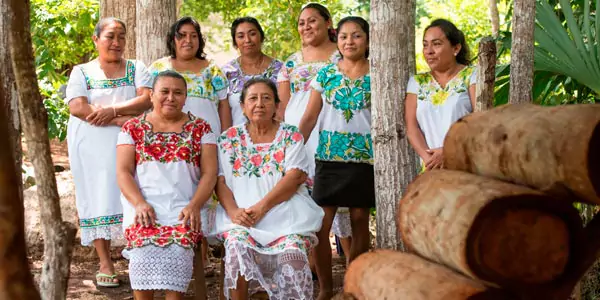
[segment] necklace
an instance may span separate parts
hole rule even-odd
[[[262,71],[262,66],[264,62],[265,55],[261,53],[261,55],[260,60],[256,63],[252,65],[253,64],[248,64],[248,66],[246,66],[251,72],[248,73],[260,74]],[[243,56],[240,56],[240,63],[243,69],[245,65],[244,66]]]
[[[116,74],[119,72],[122,65],[123,59],[120,59],[119,62],[119,64],[115,71],[111,72],[113,73],[108,73],[104,68],[100,62],[101,61],[98,61],[101,69],[105,75],[106,78],[109,79],[113,79],[115,74]]]

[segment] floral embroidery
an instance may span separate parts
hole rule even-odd
[[[86,85],[88,90],[93,89],[109,89],[126,86],[135,86],[135,65],[132,61],[126,60],[126,73],[124,77],[112,79],[94,79],[88,76],[85,71],[83,66],[81,69],[86,81]]]
[[[270,65],[266,68],[262,74],[256,74],[252,75],[244,74],[241,68],[239,63],[239,59],[234,59],[222,67],[223,72],[229,81],[229,94],[241,93],[243,86],[245,82],[253,78],[261,77],[269,79],[274,82],[276,82],[278,74],[283,64],[280,60],[273,59]]]
[[[419,86],[417,94],[417,99],[421,101],[429,101],[436,106],[443,105],[448,98],[454,94],[460,94],[465,92],[468,90],[470,77],[473,71],[473,68],[468,66],[464,68],[452,79],[447,83],[445,88],[442,88],[433,77],[430,73],[426,73],[415,75],[414,78]]]
[[[182,224],[171,226],[162,226],[158,223],[151,226],[145,227],[140,224],[133,224],[126,229],[124,234],[127,241],[127,249],[138,248],[150,245],[161,247],[166,247],[172,244],[176,244],[186,249],[193,248],[199,243],[202,238],[201,232],[194,231],[187,226],[183,226]]]
[[[239,242],[246,244],[250,248],[262,254],[276,254],[288,250],[299,250],[306,253],[316,242],[316,238],[297,234],[292,234],[285,236],[283,236],[266,245],[261,245],[255,241],[246,229],[240,228],[236,228],[220,234],[216,238],[226,243]]]
[[[371,164],[374,162],[373,157],[372,141],[371,134],[353,133],[347,133],[323,130],[319,134],[319,144],[316,151],[316,159],[326,161],[362,162]]]
[[[184,161],[199,166],[200,164],[201,143],[202,137],[206,134],[212,133],[210,126],[206,121],[189,114],[190,120],[183,125],[183,130],[181,133],[167,132],[152,132],[152,125],[145,120],[146,114],[130,120],[123,125],[122,131],[129,134],[134,141],[136,153],[136,163],[141,164],[148,161],[157,161],[163,163],[168,163],[180,161]]]
[[[370,75],[366,75],[354,80],[352,80],[340,72],[336,64],[330,64],[319,71],[316,78],[317,82],[323,87],[323,92],[325,96],[325,101],[343,113],[344,119],[348,122],[352,119],[356,112],[365,109],[370,109],[371,102]]]
[[[260,177],[266,174],[271,175],[284,172],[285,148],[291,145],[302,141],[303,138],[296,127],[288,124],[282,124],[277,134],[274,142],[269,144],[249,145],[250,139],[242,125],[233,127],[229,129],[219,137],[219,149],[230,156],[229,162],[232,166],[233,176],[237,177],[246,176],[250,176]]]
[[[302,52],[297,52],[291,55],[286,62],[286,67],[281,69],[283,73],[289,77],[291,94],[294,94],[303,91],[310,91],[310,83],[319,70],[331,62],[336,63],[341,57],[339,52],[335,51],[330,58],[330,61],[324,62],[312,62],[304,63],[302,59]]]
[[[109,226],[117,224],[121,224],[123,220],[123,215],[121,214],[116,214],[116,215],[96,217],[97,218],[81,219],[80,219],[79,223],[81,228],[101,227],[105,226]]]

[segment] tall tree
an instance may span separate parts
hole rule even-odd
[[[523,103],[532,101],[533,76],[534,72],[534,40],[535,18],[536,11],[535,6],[536,1],[530,0],[514,0],[514,6],[512,23],[513,27],[511,51],[510,82],[509,103]]]
[[[40,202],[41,218],[44,234],[44,264],[40,281],[40,289],[43,299],[65,299],[70,266],[70,256],[75,233],[75,228],[69,223],[62,221],[59,198],[50,151],[47,123],[48,117],[39,92],[35,69],[30,30],[30,12],[29,1],[15,0],[9,0],[8,12],[11,16],[10,48],[14,73],[20,102],[19,109],[21,121],[31,159],[34,167],[37,187],[37,194]]]
[[[377,246],[381,248],[404,249],[399,235],[395,219],[397,203],[406,187],[416,175],[417,167],[416,158],[406,136],[406,128],[404,120],[404,101],[408,79],[415,71],[414,51],[415,5],[415,0],[371,0],[371,10],[370,14],[371,26],[370,48],[372,77],[372,128],[375,158],[377,223]]]
[[[144,0],[136,0],[136,18],[137,22],[136,31],[136,49],[137,59],[142,60],[146,65],[150,64],[157,59],[163,57],[167,54],[167,50],[165,40],[168,31],[170,27],[176,20],[176,0],[158,0],[154,1]]]
[[[136,0],[100,0],[100,14],[101,18],[111,17],[115,17],[125,22],[127,26],[126,42],[127,41],[124,58],[135,59],[136,57]]]
[[[498,0],[489,0],[489,11],[493,38],[498,38],[499,34],[499,13],[497,3]]]

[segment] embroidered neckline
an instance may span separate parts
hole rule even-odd
[[[173,135],[171,134],[180,135],[178,136],[186,135],[189,133],[185,132],[184,128],[195,120],[195,117],[189,112],[186,113],[188,120],[182,124],[180,132],[165,132],[161,131],[155,132],[153,128],[153,124],[150,122],[146,120],[147,114],[145,111],[143,115],[140,119],[141,122],[146,123],[149,127],[148,131],[149,131],[151,135],[160,134]]]

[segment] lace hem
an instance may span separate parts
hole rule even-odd
[[[332,227],[331,232],[335,235],[341,238],[346,238],[352,236],[352,231],[349,210],[346,208],[339,208],[334,218]]]
[[[173,244],[165,248],[149,245],[145,247],[128,250],[128,255],[130,260],[129,267],[129,274],[132,290],[168,290],[185,293],[186,292],[193,273],[193,260],[194,254],[193,250],[183,248],[175,244]]]
[[[81,242],[82,246],[88,246],[92,245],[93,241],[98,239],[111,240],[113,245],[124,245],[125,241],[122,229],[122,224],[113,224],[108,226],[90,227],[86,227],[80,228]]]

